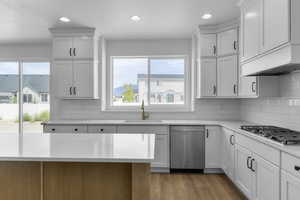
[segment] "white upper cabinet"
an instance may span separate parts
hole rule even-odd
[[[249,77],[240,77],[239,84],[239,96],[244,97],[254,97],[258,96],[257,87],[257,77],[253,76]]]
[[[241,22],[240,35],[241,40],[240,53],[241,61],[243,61],[253,57],[259,54],[260,52],[261,44],[260,46],[261,40],[261,36],[260,38],[261,33],[262,7],[262,0],[248,0],[243,2],[241,9]]]
[[[218,33],[217,36],[217,52],[218,56],[223,56],[235,54],[238,52],[238,33],[237,29],[231,29],[226,31]]]
[[[215,58],[204,58],[202,59],[201,60],[201,64],[198,68],[198,82],[199,80],[198,86],[199,86],[198,90],[199,95],[197,96],[208,97],[212,97],[217,95],[217,70],[217,59]]]
[[[53,75],[51,77],[50,83],[53,90],[54,96],[64,99],[94,99],[98,98],[98,54],[97,56],[98,48],[98,41],[94,36],[95,29],[91,28],[53,28],[49,30],[53,36],[53,60],[52,71]]]
[[[289,22],[289,0],[262,0],[263,6],[263,20],[262,25],[263,29],[262,40],[263,51],[267,51],[277,47],[289,41],[289,27],[290,29]]]
[[[74,37],[73,40],[73,55],[75,59],[93,59],[94,53],[94,41],[93,37]]]
[[[206,129],[205,148],[205,168],[207,169],[211,168],[212,169],[221,168],[221,128],[218,126],[207,126]]]
[[[201,34],[199,39],[200,55],[202,57],[208,57],[217,56],[217,35],[215,34]]]
[[[236,54],[232,56],[224,57],[218,59],[217,66],[217,82],[218,96],[224,97],[228,97],[237,96],[238,92],[238,84],[237,86],[238,80],[237,82],[238,74],[238,67],[237,62],[238,62]]]
[[[53,58],[56,59],[72,59],[72,54],[73,42],[73,38],[71,37],[57,37],[53,39]]]

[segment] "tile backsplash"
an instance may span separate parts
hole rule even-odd
[[[241,101],[241,108],[240,110],[242,119],[251,122],[262,124],[274,125],[292,129],[300,131],[300,72],[295,72],[290,74],[280,76],[280,97],[274,98],[275,97],[269,98],[249,99]]]

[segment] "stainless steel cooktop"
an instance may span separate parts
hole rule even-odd
[[[270,139],[277,142],[281,143],[285,145],[298,144],[300,144],[300,132],[295,131],[283,128],[272,126],[258,126],[254,125],[250,126],[246,125],[245,126],[241,126],[241,129]]]

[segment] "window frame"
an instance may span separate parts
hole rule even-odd
[[[18,106],[18,119],[19,123],[18,128],[18,134],[21,135],[24,133],[23,128],[24,128],[24,124],[23,115],[24,115],[23,108],[24,104],[23,99],[24,92],[23,91],[23,75],[24,77],[23,68],[23,64],[26,63],[49,63],[50,70],[49,71],[49,83],[48,81],[49,87],[49,94],[51,90],[51,84],[52,66],[52,60],[46,57],[21,57],[19,58],[0,58],[0,62],[14,62],[18,64],[18,89],[17,93],[19,94],[19,97],[17,102]],[[50,113],[50,117],[51,119],[52,108],[49,101]],[[48,94],[48,101],[50,96]]]
[[[184,104],[150,104],[150,97],[151,99],[150,93],[151,93],[150,89],[150,85],[151,79],[148,77],[148,94],[147,99],[149,103],[145,107],[146,111],[157,112],[187,112],[191,111],[191,93],[192,89],[191,84],[191,69],[189,60],[189,56],[185,55],[162,55],[158,56],[110,56],[110,62],[107,66],[107,72],[108,78],[106,82],[107,84],[106,90],[104,95],[106,100],[105,107],[104,111],[117,111],[136,112],[140,110],[140,105],[134,106],[135,105],[129,106],[119,106],[113,105],[113,81],[114,81],[113,77],[114,73],[113,60],[116,59],[143,59],[143,58],[148,60],[147,71],[148,76],[152,73],[151,72],[150,60],[159,59],[184,59]]]

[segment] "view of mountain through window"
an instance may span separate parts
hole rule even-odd
[[[141,104],[144,99],[145,105],[156,105],[160,104],[165,105],[185,104],[185,62],[184,58],[113,58],[113,77],[112,106],[136,106]]]

